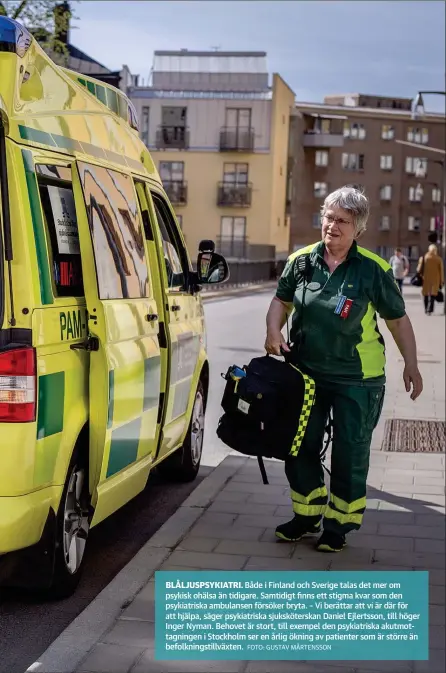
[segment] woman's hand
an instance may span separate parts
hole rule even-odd
[[[266,339],[265,344],[265,349],[268,354],[280,356],[281,354],[282,356],[281,349],[286,352],[290,352],[290,349],[287,344],[281,332],[274,330],[268,330]]]
[[[386,323],[405,361],[405,366],[403,376],[405,386],[407,393],[411,392],[411,399],[414,401],[419,397],[423,389],[423,383],[421,375],[418,368],[417,359],[417,351],[415,337],[410,319],[406,315],[401,318],[393,320],[386,320]]]
[[[423,380],[420,372],[417,366],[406,365],[404,369],[403,376],[406,392],[411,392],[411,399],[414,401],[419,397],[422,392],[423,388]]]

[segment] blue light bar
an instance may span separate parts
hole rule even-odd
[[[21,57],[25,55],[31,44],[32,38],[29,32],[20,24],[14,20],[0,15],[0,52],[7,52],[14,53]]]

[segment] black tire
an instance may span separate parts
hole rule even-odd
[[[85,560],[85,549],[88,537],[91,517],[88,487],[88,473],[86,461],[82,461],[79,452],[75,451],[70,462],[57,516],[56,525],[55,557],[53,578],[49,589],[45,591],[46,597],[53,600],[59,600],[70,597],[76,589],[81,578]],[[74,517],[71,521],[72,530],[68,532],[69,514]],[[76,533],[71,538],[71,544],[69,540],[69,535],[77,525]]]
[[[200,380],[197,386],[191,420],[185,440],[182,446],[171,455],[159,464],[158,469],[160,474],[165,478],[172,481],[183,482],[192,482],[196,477],[200,467],[202,453],[204,429],[205,397],[203,385]],[[200,418],[198,428],[196,413]]]

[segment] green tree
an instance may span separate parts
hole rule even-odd
[[[66,39],[68,32],[70,19],[72,15],[69,2],[63,2],[59,0],[0,0],[0,15],[7,16],[21,23],[28,29],[43,48],[48,52],[64,60],[68,54],[66,44]]]

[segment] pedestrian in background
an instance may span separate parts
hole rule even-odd
[[[402,294],[403,288],[403,282],[409,271],[409,263],[407,258],[403,254],[401,248],[397,247],[394,251],[394,255],[390,258],[389,263],[392,269],[393,274]]]
[[[443,261],[439,255],[437,245],[431,244],[428,249],[428,251],[424,257],[421,257],[418,263],[417,271],[423,279],[422,293],[426,315],[432,315],[434,311],[435,300],[444,283],[444,270]]]
[[[346,545],[346,533],[360,528],[366,506],[366,489],[372,434],[380,417],[385,393],[385,345],[378,326],[377,313],[383,318],[404,359],[403,378],[406,390],[414,401],[421,393],[423,385],[417,362],[417,350],[413,329],[389,264],[377,255],[357,245],[357,240],[366,228],[370,207],[368,199],[358,188],[344,187],[327,196],[322,208],[322,240],[291,255],[280,279],[268,312],[265,348],[269,354],[277,355],[290,350],[281,332],[289,314],[294,309],[291,333],[292,346],[289,358],[302,372],[312,377],[316,384],[316,398],[298,454],[285,459],[285,471],[290,484],[294,518],[276,528],[276,537],[293,543],[308,534],[323,532],[317,543],[317,550],[324,552],[339,552]],[[324,432],[331,410],[333,415],[333,435],[329,502],[321,460]]]

